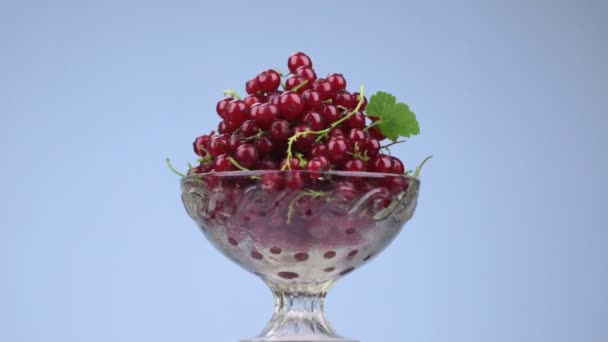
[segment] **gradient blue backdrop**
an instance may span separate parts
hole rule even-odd
[[[0,342],[34,341],[232,341],[257,334],[270,316],[273,302],[263,283],[222,257],[206,241],[184,211],[179,197],[178,178],[163,166],[167,155],[180,167],[193,160],[192,138],[216,127],[215,104],[225,88],[243,88],[245,80],[268,67],[286,68],[286,56],[301,49],[313,57],[319,75],[335,71],[345,73],[352,87],[364,83],[369,91],[388,90],[409,103],[418,114],[423,134],[394,150],[412,167],[431,152],[435,157],[424,171],[419,209],[412,221],[383,256],[340,282],[327,299],[328,313],[338,331],[366,342],[383,341],[586,341],[608,341],[607,165],[608,7],[606,1],[424,1],[240,2],[164,1],[0,1]]]

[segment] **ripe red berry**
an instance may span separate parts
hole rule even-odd
[[[405,168],[403,163],[399,159],[395,157],[391,157],[392,166],[391,168],[391,172],[394,173],[398,174],[402,174],[405,172]]]
[[[329,81],[331,86],[334,91],[337,91],[346,89],[346,81],[342,74],[337,73],[333,73],[327,76],[327,80]]]
[[[360,129],[351,129],[347,136],[349,145],[350,145],[354,150],[356,146],[360,151],[364,150],[364,143],[366,139],[365,133]]]
[[[353,109],[356,105],[354,98],[351,93],[348,92],[343,90],[342,90],[335,92],[332,98],[332,103],[337,106],[341,106],[348,109]]]
[[[280,76],[275,70],[269,69],[259,74],[256,78],[257,80],[258,87],[261,92],[269,92],[275,90],[279,87],[280,83]]]
[[[271,126],[270,130],[270,134],[273,140],[277,142],[287,142],[288,138],[292,135],[291,127],[288,121],[284,120],[279,120],[274,122]]]
[[[325,144],[319,143],[320,144],[315,144],[312,148],[309,155],[312,158],[321,156],[325,156],[327,151],[327,148]]]
[[[274,145],[272,141],[268,136],[264,135],[254,140],[256,141],[255,142],[255,146],[259,152],[260,155],[263,156],[270,154],[273,151]]]
[[[286,158],[282,160],[280,164],[280,169],[300,170],[301,169],[299,160],[296,158],[292,158],[288,160]],[[288,162],[289,166],[285,166]]]
[[[274,121],[275,121],[279,114],[279,108],[275,105],[266,103],[259,106],[256,111],[250,113],[251,118],[256,122],[258,127],[263,130],[268,130]]]
[[[345,130],[339,127],[336,127],[330,131],[329,136],[332,138],[338,138],[336,137],[344,138],[346,135]]]
[[[357,112],[346,120],[344,123],[345,126],[349,128],[354,129],[356,128],[361,129],[365,128],[366,124],[365,123],[365,115],[361,112]]]
[[[226,107],[225,114],[225,118],[228,122],[228,126],[233,130],[236,130],[247,118],[247,108],[244,101],[240,100],[233,100],[228,103]]]
[[[311,173],[309,174],[313,177],[319,177],[320,173],[319,172],[323,171],[328,170],[330,165],[329,162],[326,157],[322,156],[311,158],[307,163],[306,169]]]
[[[348,154],[349,148],[347,144],[345,139],[341,138],[331,138],[327,144],[327,158],[333,163],[337,164],[341,164],[348,158]]]
[[[264,98],[263,96],[254,94],[249,94],[251,95],[246,96],[243,100],[245,104],[248,109],[252,107],[254,104],[259,103],[263,103],[265,99]]]
[[[219,136],[217,136],[211,139],[209,143],[209,149],[208,149],[211,156],[215,158],[219,156],[220,155],[228,153],[230,149],[229,150],[229,145],[227,136],[223,135]]]
[[[307,112],[302,113],[300,121],[309,125],[311,129],[311,130],[316,131],[322,130],[322,129],[326,128],[326,123],[325,119],[322,115],[317,112],[311,111],[307,111]]]
[[[297,69],[294,74],[305,79],[310,83],[314,82],[317,78],[317,76],[315,72],[311,67],[303,66]]]
[[[246,82],[246,86],[245,86],[247,94],[256,94],[261,91],[260,90],[258,83],[257,78],[254,78]]]
[[[365,164],[362,160],[358,159],[350,159],[345,163],[344,167],[344,171],[366,171],[366,169],[367,169]]]
[[[303,78],[298,76],[293,76],[289,78],[288,78],[285,83],[285,89],[289,91],[297,87],[297,92],[300,93],[304,91],[305,89],[309,89],[311,87],[310,83]],[[306,84],[301,85],[303,84],[302,83],[306,82]]]
[[[246,120],[240,127],[239,132],[245,137],[249,137],[253,136],[257,134],[259,129],[255,120]]]
[[[218,125],[218,133],[223,134],[230,134],[234,131],[232,130],[231,130],[228,124],[225,120],[222,120]]]
[[[254,145],[250,144],[242,144],[235,150],[233,156],[236,161],[242,166],[249,169],[254,167],[256,165],[259,156],[258,151]]]
[[[309,56],[301,52],[297,52],[293,54],[288,58],[288,69],[289,69],[291,73],[295,73],[296,70],[300,67],[312,67],[312,62]]]
[[[226,107],[229,102],[233,100],[233,98],[231,97],[225,97],[217,103],[216,107],[216,111],[219,116],[223,119],[225,119],[225,113]]]
[[[318,92],[310,89],[306,89],[301,93],[303,104],[303,108],[304,110],[309,109],[315,109],[321,106],[322,102],[321,98]]]
[[[333,90],[330,83],[326,79],[320,78],[322,79],[318,79],[311,85],[311,89],[317,91],[319,94],[322,100],[326,100],[331,98],[333,94]]]
[[[380,144],[377,139],[373,138],[367,138],[364,143],[363,146],[364,153],[369,157],[373,157],[377,155],[379,152],[380,148]]]
[[[293,144],[293,147],[297,150],[305,153],[309,151],[314,143],[316,136],[312,134],[303,134],[296,139]],[[294,134],[301,133],[307,131],[311,131],[311,128],[307,124],[302,123],[295,125],[293,130]]]
[[[209,135],[203,135],[198,137],[197,137],[193,143],[193,148],[195,153],[200,156],[204,158],[207,154],[208,150],[208,145],[210,141],[210,139]]]
[[[323,105],[321,109],[321,112],[324,116],[328,124],[331,124],[339,120],[341,116],[340,111],[336,106],[332,105]]]
[[[371,171],[385,173],[390,173],[392,170],[392,162],[391,157],[383,154],[378,154],[378,155],[371,159],[371,161],[370,165]]]
[[[282,93],[279,99],[279,109],[281,116],[288,120],[295,120],[299,116],[302,111],[304,107],[303,101],[301,95],[297,93],[291,91],[287,91]]]
[[[224,154],[217,157],[214,161],[213,167],[213,171],[218,172],[228,171],[232,171],[236,170],[236,167],[230,162],[229,157],[229,156]]]
[[[258,161],[255,168],[261,170],[276,170],[278,167],[278,163],[273,159],[269,157],[264,157]]]

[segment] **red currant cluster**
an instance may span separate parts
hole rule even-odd
[[[366,116],[364,111],[368,100],[358,92],[346,91],[347,82],[342,74],[332,73],[324,78],[318,78],[310,58],[301,51],[289,56],[288,62],[289,74],[285,76],[274,70],[265,70],[245,83],[247,95],[243,100],[233,91],[226,92],[230,95],[217,102],[216,110],[221,119],[217,131],[197,138],[193,143],[194,151],[200,158],[200,165],[190,169],[189,174],[241,170],[305,170],[313,172],[321,172],[327,170],[364,171],[401,174],[405,171],[403,163],[397,158],[380,153],[380,142],[386,138],[380,130],[372,125],[376,118]],[[282,77],[286,78],[282,85]]]

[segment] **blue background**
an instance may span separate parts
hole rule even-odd
[[[411,105],[421,122],[422,135],[394,149],[411,168],[429,154],[435,155],[424,171],[418,213],[394,243],[375,261],[342,280],[328,296],[327,311],[338,332],[365,341],[608,341],[607,164],[608,4],[604,1],[422,1],[276,2],[128,1],[2,1],[0,10],[0,341],[232,341],[257,334],[270,316],[273,302],[264,284],[217,253],[188,218],[179,199],[178,178],[164,167],[166,155],[183,168],[195,158],[190,148],[193,138],[216,127],[215,104],[225,88],[243,89],[245,81],[264,68],[277,67],[286,70],[286,56],[301,49],[312,57],[318,73],[343,72],[353,89],[364,83],[368,91],[388,90]]]

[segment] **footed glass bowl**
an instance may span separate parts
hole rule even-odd
[[[189,215],[195,221],[209,241],[221,252],[243,268],[262,278],[271,289],[275,298],[275,309],[273,317],[258,337],[243,342],[355,341],[342,338],[333,329],[324,315],[323,302],[327,292],[339,279],[373,259],[391,242],[414,213],[416,207],[420,182],[418,178],[401,175],[363,172],[331,171],[324,172],[259,170],[212,173],[188,176],[181,179],[182,200]]]

